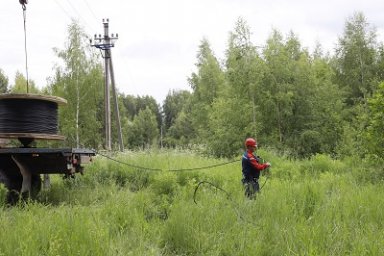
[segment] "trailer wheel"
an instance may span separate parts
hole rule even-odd
[[[36,175],[32,175],[31,183],[31,190],[30,194],[32,199],[35,199],[40,191],[42,187],[42,180],[40,175],[38,174],[34,174]]]
[[[42,182],[41,177],[39,174],[33,174],[31,177],[31,191],[29,191],[29,193],[26,192],[21,195],[21,197],[23,200],[32,199],[36,199],[37,196],[40,191],[42,186]],[[22,186],[22,176],[15,178],[13,185],[14,189],[13,191],[19,196],[17,197],[19,197]]]
[[[8,185],[8,181],[7,177],[4,173],[2,169],[0,169],[0,182],[2,185],[3,183],[5,187],[9,187],[6,185]]]
[[[11,178],[4,170],[0,169],[0,183],[4,184],[5,188],[8,190],[7,193],[5,203],[13,205],[18,201],[19,195],[18,191],[20,191],[20,189],[17,190],[18,185],[16,184],[19,182],[15,182],[15,179]],[[22,178],[21,175],[20,178]]]
[[[0,184],[3,184],[7,190],[8,188],[9,190],[9,181],[8,177],[1,168],[0,170]]]
[[[0,183],[4,184],[4,185],[8,190],[8,192],[6,198],[6,203],[11,205],[15,205],[19,200],[20,199],[27,199],[28,198],[35,199],[40,191],[42,186],[42,183],[41,178],[39,174],[35,174],[31,176],[31,189],[30,193],[25,195],[21,195],[21,198],[20,197],[20,193],[22,185],[22,176],[20,175],[7,175],[4,171],[0,169]]]

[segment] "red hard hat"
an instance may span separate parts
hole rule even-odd
[[[255,139],[251,138],[247,138],[245,141],[245,146],[248,147],[248,146],[257,147],[257,143]]]

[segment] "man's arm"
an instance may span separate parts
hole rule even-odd
[[[269,167],[270,165],[270,163],[269,162],[262,164],[259,163],[254,156],[251,155],[250,157],[248,154],[248,157],[253,167],[260,171],[265,169]]]

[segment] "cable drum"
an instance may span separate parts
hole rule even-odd
[[[11,138],[21,138],[44,139],[64,139],[64,137],[57,134],[58,132],[58,104],[64,104],[67,102],[63,99],[58,97],[44,95],[24,94],[0,94],[0,137]]]

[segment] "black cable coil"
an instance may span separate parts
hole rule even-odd
[[[58,130],[58,106],[56,102],[32,99],[2,99],[0,102],[0,133],[34,133],[53,134],[57,134]]]

